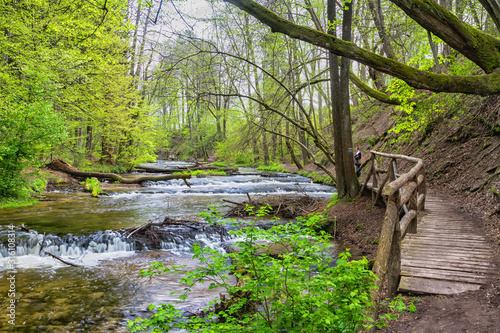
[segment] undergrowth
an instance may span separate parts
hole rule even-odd
[[[197,243],[193,248],[194,256],[200,263],[200,267],[185,274],[179,281],[187,287],[180,292],[179,300],[183,302],[188,299],[193,288],[200,288],[199,284],[208,283],[208,289],[224,289],[227,295],[213,301],[201,312],[187,316],[177,308],[175,303],[150,305],[151,316],[128,322],[128,328],[133,332],[143,331],[166,332],[172,330],[185,330],[189,332],[255,332],[264,333],[287,332],[355,332],[375,326],[386,326],[385,321],[397,317],[392,312],[406,311],[408,307],[403,303],[395,302],[390,314],[375,320],[368,315],[373,307],[370,291],[375,288],[375,275],[369,270],[367,259],[352,260],[348,250],[340,254],[334,265],[329,254],[329,237],[327,233],[314,231],[314,227],[325,217],[313,215],[302,219],[299,223],[278,224],[267,230],[256,227],[257,219],[241,229],[236,226],[228,232],[237,240],[233,248],[238,250],[221,253],[209,247],[203,248]],[[159,262],[153,262],[147,269],[140,272],[145,277],[166,273],[178,273],[183,266],[167,266]],[[221,225],[222,215],[212,205],[210,211],[200,214],[209,225]],[[256,212],[256,218],[264,216],[270,208],[264,207]],[[283,252],[277,255],[272,250],[282,246]],[[230,281],[230,273],[237,278],[236,285]],[[255,207],[247,207],[251,213]]]

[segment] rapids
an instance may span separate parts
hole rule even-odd
[[[47,193],[47,200],[30,207],[0,211],[0,307],[12,312],[9,308],[15,299],[13,326],[6,314],[0,321],[0,331],[29,332],[127,332],[126,321],[145,314],[148,305],[175,301],[178,297],[169,293],[183,289],[178,281],[180,274],[163,275],[150,279],[141,276],[137,273],[155,259],[168,264],[187,265],[186,270],[195,268],[199,264],[192,260],[190,249],[195,242],[224,252],[218,233],[195,232],[178,237],[174,235],[161,240],[161,249],[148,249],[128,240],[120,230],[140,225],[154,219],[162,219],[167,216],[175,218],[194,218],[212,203],[223,213],[231,206],[222,200],[245,201],[248,195],[265,194],[294,194],[301,193],[327,199],[336,190],[329,186],[314,184],[307,178],[295,175],[284,174],[262,175],[254,170],[243,170],[238,175],[227,177],[190,178],[191,189],[181,181],[151,182],[139,189],[115,190],[97,198],[77,191],[63,190]],[[194,297],[189,298],[181,307],[185,310],[199,310],[222,291],[213,290],[200,286],[194,290]],[[69,266],[47,255],[43,256],[44,252],[49,252],[79,267]],[[22,224],[33,231],[28,232],[17,227]]]

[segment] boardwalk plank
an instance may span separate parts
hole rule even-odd
[[[455,209],[452,202],[433,196],[426,198],[426,205],[425,215],[419,219],[416,234],[408,234],[402,243],[401,254],[401,280],[398,291],[417,293],[444,294],[453,294],[471,290],[477,290],[489,274],[494,273],[495,269],[490,264],[492,249],[484,237],[481,229],[476,227],[472,220]]]
[[[419,268],[435,269],[437,266],[441,270],[460,271],[472,273],[476,273],[477,272],[482,273],[486,273],[490,272],[494,269],[487,266],[483,266],[475,265],[470,263],[456,262],[430,261],[413,259],[403,259],[401,263],[402,269],[414,267],[414,268],[421,267]]]
[[[453,281],[453,282],[441,280],[435,280],[424,278],[402,276],[400,283],[399,291],[404,292],[408,292],[422,294],[443,294],[447,295],[460,293],[462,292],[478,290],[481,286],[478,284],[472,284],[460,282]]]

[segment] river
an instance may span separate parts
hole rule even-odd
[[[127,321],[146,315],[149,304],[174,302],[178,297],[169,293],[184,288],[177,282],[182,273],[157,276],[152,279],[142,277],[137,273],[155,259],[168,264],[187,265],[187,269],[194,269],[199,264],[191,259],[190,247],[195,242],[224,252],[218,235],[195,234],[191,239],[167,238],[159,250],[140,249],[115,230],[137,226],[154,219],[162,219],[167,216],[175,218],[194,218],[212,203],[225,213],[231,205],[222,200],[245,201],[248,195],[283,194],[301,193],[327,199],[336,190],[331,187],[312,183],[309,178],[287,174],[262,175],[252,170],[242,170],[238,175],[225,177],[190,178],[191,189],[183,181],[149,182],[146,187],[111,191],[98,198],[93,198],[87,193],[64,189],[47,193],[47,200],[30,207],[0,211],[0,305],[3,311],[0,321],[0,331],[27,332],[129,332],[126,328]],[[219,294],[222,290],[209,290],[203,285],[194,290],[195,297],[188,298],[181,306],[184,310],[198,310]],[[69,266],[47,255],[40,257],[40,250],[49,252],[80,266]],[[9,255],[9,239],[16,247],[15,255]],[[30,233],[17,228],[22,224],[31,229]],[[39,249],[42,242],[45,248]]]

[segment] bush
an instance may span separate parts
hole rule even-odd
[[[91,192],[92,196],[96,197],[102,192],[102,188],[100,186],[100,181],[96,178],[87,178],[85,181],[80,183],[84,186],[85,191]]]
[[[368,260],[351,261],[348,250],[340,255],[335,267],[331,267],[328,252],[328,236],[324,233],[315,233],[312,227],[319,222],[314,219],[305,219],[300,224],[289,223],[285,225],[277,225],[268,230],[261,230],[251,223],[248,227],[230,232],[240,240],[235,243],[240,252],[223,254],[208,248],[202,249],[198,244],[193,248],[194,258],[199,260],[203,266],[186,274],[180,281],[188,286],[178,298],[185,300],[194,285],[210,281],[209,289],[221,287],[226,289],[232,299],[219,303],[212,302],[205,317],[185,317],[171,304],[150,305],[148,309],[154,312],[151,317],[144,319],[139,318],[128,323],[128,327],[133,332],[147,330],[153,328],[163,331],[174,329],[184,329],[191,332],[355,332],[371,320],[367,315],[373,304],[370,297],[370,290],[374,288],[375,275],[367,268]],[[140,272],[146,277],[161,273],[178,272],[179,267],[168,267],[155,261],[148,269]],[[269,251],[276,245],[285,248],[282,254],[276,256]],[[231,271],[238,279],[237,286],[230,285],[228,275]],[[217,211],[212,214],[204,213],[204,217],[213,224],[217,217]]]

